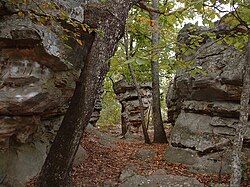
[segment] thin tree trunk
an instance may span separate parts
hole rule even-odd
[[[148,108],[147,120],[146,129],[148,130],[150,122],[151,108],[151,104]]]
[[[241,180],[242,176],[242,172],[241,163],[242,165],[241,158],[241,154],[243,143],[244,136],[246,132],[248,123],[249,111],[249,106],[250,86],[250,34],[249,37],[246,53],[246,60],[244,65],[243,74],[243,85],[241,97],[241,105],[240,116],[240,120],[236,129],[236,133],[234,139],[233,151],[232,160],[233,158],[232,165],[232,172],[230,182],[230,186],[233,187],[240,187]]]
[[[159,63],[153,56],[151,63],[152,84],[152,121],[154,128],[154,142],[157,143],[167,143],[167,139],[163,124],[160,105],[160,100],[159,71]],[[159,44],[159,39],[160,35],[158,26],[158,22],[159,16],[157,13],[151,12],[151,18],[154,30],[153,29],[152,38],[152,43],[153,47],[154,47]],[[152,0],[152,8],[157,9],[158,9],[158,0]],[[152,55],[158,55],[158,51],[154,51],[155,54]]]
[[[97,33],[94,40],[86,60],[69,107],[53,143],[40,173],[38,180],[38,186],[43,187],[49,187],[70,186],[69,178],[72,167],[72,163],[80,142],[83,133],[87,125],[94,107],[95,96],[101,86],[105,75],[108,70],[108,65],[107,60],[114,54],[117,44],[124,32],[125,23],[127,18],[128,12],[135,1],[131,0],[114,0],[111,2],[96,4],[98,3],[87,5],[85,12],[86,16],[86,23],[91,26],[95,26],[97,22],[99,24],[95,27],[103,33]]]
[[[143,132],[145,143],[149,144],[151,143],[147,130],[145,120],[143,105],[142,96],[140,95],[142,95],[140,91],[140,87],[136,79],[135,74],[133,68],[131,64],[128,64],[128,66],[132,79],[134,85],[138,96],[139,106],[140,110],[140,114],[142,126]],[[124,42],[125,44],[126,60],[129,60],[130,57],[128,41],[128,35],[127,31],[125,31]],[[132,52],[132,45],[130,45],[130,49]]]
[[[125,136],[127,132],[128,128],[127,127],[126,121],[124,116],[123,116],[122,114],[121,119],[122,132],[121,136]],[[122,108],[121,113],[123,114],[124,110],[124,106],[122,104]]]

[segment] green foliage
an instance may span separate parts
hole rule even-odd
[[[197,17],[201,17],[203,25],[212,29],[215,25],[214,22],[224,14],[228,13],[225,7],[232,10],[237,7],[237,14],[238,18],[236,20],[235,15],[223,17],[221,21],[225,24],[229,24],[231,29],[243,22],[247,25],[249,25],[250,19],[250,8],[245,1],[239,0],[234,1],[235,5],[229,0],[218,1],[216,0],[192,0],[188,1],[184,0],[170,0],[166,3],[159,0],[159,7],[160,11],[165,13],[160,15],[159,22],[159,27],[157,28],[160,32],[160,44],[156,46],[151,46],[151,35],[154,31],[153,23],[151,21],[149,13],[136,7],[130,13],[126,28],[129,34],[129,44],[132,40],[132,58],[126,60],[125,50],[123,41],[121,42],[115,55],[111,60],[111,70],[108,75],[117,81],[123,77],[129,82],[131,82],[130,75],[127,66],[128,63],[133,64],[138,82],[146,82],[151,80],[150,65],[150,60],[158,60],[160,65],[160,78],[161,90],[166,91],[164,87],[167,83],[168,78],[171,78],[174,72],[178,69],[186,69],[193,76],[200,74],[206,74],[206,70],[202,69],[202,67],[195,67],[192,60],[188,62],[176,59],[175,54],[178,52],[186,56],[193,55],[198,47],[203,43],[205,37],[209,37],[216,42],[221,43],[226,43],[234,46],[238,49],[243,50],[247,41],[247,34],[241,33],[227,34],[218,38],[215,32],[208,32],[200,34],[190,34],[188,44],[178,44],[177,39],[177,35],[184,21],[188,19],[192,19]],[[196,27],[195,25],[192,32],[195,33]],[[156,53],[160,55],[155,55]]]
[[[126,27],[128,33],[129,53],[130,58],[127,61],[123,39],[119,44],[116,52],[114,56],[110,61],[111,67],[107,77],[111,77],[115,82],[124,77],[129,82],[131,82],[130,74],[128,68],[128,62],[133,65],[137,80],[140,82],[147,82],[151,80],[150,64],[151,60],[155,60],[159,61],[160,69],[160,76],[161,86],[166,84],[166,79],[171,78],[174,72],[179,69],[186,69],[190,70],[191,75],[205,72],[199,67],[193,67],[193,61],[185,62],[175,57],[176,53],[180,53],[186,56],[194,54],[197,48],[203,43],[204,35],[210,38],[219,44],[229,44],[240,50],[244,50],[249,31],[250,19],[250,5],[248,0],[189,0],[170,0],[166,1],[159,1],[159,11],[163,13],[160,14],[158,27],[155,27],[153,22],[151,21],[149,12],[145,11],[138,7],[134,7],[130,12]],[[74,38],[79,45],[84,45],[80,37],[83,32],[89,32],[94,31],[87,25],[76,21],[70,18],[69,13],[63,10],[53,1],[19,0],[7,0],[18,7],[18,16],[28,16],[34,21],[39,24],[49,26],[54,21],[66,23],[70,29],[65,28],[64,33],[61,34],[62,41],[65,41],[65,46],[70,48],[67,44],[68,38]],[[185,21],[200,17],[203,25],[212,28],[215,26],[214,21],[223,16],[219,24],[228,26],[233,32],[226,33],[218,38],[215,32],[208,32],[201,34],[190,34],[188,44],[178,44],[177,39],[177,34]],[[109,123],[113,124],[118,123],[120,116],[119,112],[120,108],[119,104],[115,99],[110,80],[106,77],[105,86],[105,92],[103,96],[103,107],[102,116],[100,120],[101,123]],[[160,41],[158,45],[152,46],[151,41],[151,35],[157,29],[160,33]],[[104,33],[100,30],[95,30],[96,33],[102,36]],[[222,16],[228,13],[229,8],[233,11],[230,15]],[[101,0],[101,2],[106,2],[106,0]],[[195,25],[192,30],[195,31]],[[224,7],[228,7],[226,11]]]
[[[19,17],[24,17],[26,16],[30,18],[33,22],[39,25],[44,26],[54,31],[56,30],[56,26],[55,25],[59,23],[64,27],[63,31],[65,32],[59,34],[62,41],[64,41],[65,45],[66,48],[71,49],[71,48],[68,44],[67,46],[68,41],[70,38],[75,40],[80,46],[84,45],[84,41],[80,38],[83,33],[91,33],[93,30],[87,24],[83,23],[71,18],[68,12],[62,8],[58,6],[59,5],[55,2],[51,1],[40,0],[42,1],[32,0],[7,0],[7,3],[9,3],[17,9]]]
[[[104,84],[104,92],[102,96],[102,107],[101,116],[99,120],[98,119],[98,123],[100,126],[104,126],[120,124],[121,111],[121,107],[118,101],[117,99],[116,101],[116,96],[114,92],[112,87],[112,83],[110,79],[108,78],[106,78]]]

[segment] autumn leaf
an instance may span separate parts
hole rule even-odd
[[[83,45],[83,41],[79,39],[76,39],[77,43],[82,46]]]
[[[18,16],[23,17],[26,15],[21,11],[19,11],[18,14]]]

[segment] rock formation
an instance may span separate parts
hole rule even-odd
[[[242,74],[243,64],[245,60],[245,54],[239,51],[232,46],[229,46],[224,43],[219,44],[210,39],[205,33],[206,29],[202,27],[194,29],[194,26],[186,25],[181,31],[177,40],[182,44],[190,45],[190,35],[199,35],[203,37],[201,45],[191,54],[187,55],[180,53],[177,55],[185,61],[193,59],[194,65],[202,68],[202,72],[195,75],[191,75],[189,70],[182,70],[178,71],[171,86],[170,86],[167,97],[168,114],[169,120],[173,126],[171,137],[171,146],[166,153],[166,160],[172,162],[176,162],[188,164],[189,168],[194,171],[200,171],[217,173],[222,172],[230,172],[232,142],[236,127],[239,121],[240,98],[242,87]],[[250,122],[246,134],[244,141],[244,149],[245,157],[250,156]]]
[[[96,97],[94,108],[94,110],[89,121],[89,122],[91,125],[96,126],[96,124],[100,117],[100,115],[102,108],[102,100],[101,96],[103,92],[103,91],[102,87],[101,89],[97,96]]]
[[[141,124],[140,109],[137,93],[135,87],[131,84],[128,83],[123,79],[114,84],[114,89],[115,93],[117,96],[117,98],[121,104],[122,108],[121,118],[122,124],[123,126],[127,126],[130,130],[132,133],[133,131],[137,132]],[[140,84],[140,90],[142,95],[143,105],[145,114],[147,113],[150,107],[152,98],[152,87],[151,83]]]
[[[132,167],[134,166],[129,166],[123,170],[119,178],[120,182],[119,187],[138,186],[142,186],[149,187],[153,186],[170,187],[183,187],[181,186],[188,187],[201,187],[205,185],[201,183],[196,179],[188,177],[175,175],[171,175],[164,169],[159,169],[155,171],[148,176],[141,175],[135,172],[136,169]]]
[[[83,65],[84,57],[85,59],[89,39],[92,35],[85,33],[81,33],[81,38],[84,44],[82,46],[75,38],[69,37],[66,40],[64,36],[70,36],[69,30],[73,27],[64,20],[49,19],[45,13],[55,16],[63,12],[68,14],[75,20],[82,21],[83,17],[83,11],[81,5],[85,0],[72,1],[63,1],[59,0],[55,1],[43,0],[39,1],[39,5],[32,1],[26,5],[17,3],[13,4],[9,1],[2,0],[0,3],[0,141],[1,145],[0,160],[0,184],[12,186],[24,186],[25,182],[38,173],[42,165],[51,142],[58,129],[75,87],[75,83],[78,78],[80,69]],[[40,7],[45,7],[43,11]],[[98,109],[100,112],[100,103]],[[60,7],[60,11],[56,8]]]

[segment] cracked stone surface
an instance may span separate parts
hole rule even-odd
[[[39,14],[43,13],[33,1],[29,1],[28,5],[12,4],[11,1],[3,0],[0,3],[0,147],[0,184],[11,186],[24,186],[27,181],[38,173],[54,137],[62,120],[74,91],[75,86],[87,52],[86,44],[88,43],[89,34],[82,32],[82,37],[84,41],[85,45],[80,45],[73,37],[66,40],[61,36],[68,35],[65,30],[71,27],[65,23],[56,21],[51,19],[48,24],[41,24]],[[83,19],[83,13],[80,9],[85,0],[69,1],[59,0],[54,1],[46,0],[41,0],[39,5],[44,6],[48,3],[54,3],[69,14],[74,19]],[[98,119],[98,113],[101,107],[99,98],[92,120],[93,125]],[[56,16],[61,13],[49,6],[45,10],[48,14]],[[19,10],[25,13],[29,10],[33,11],[33,16],[22,15],[18,14]]]
[[[141,124],[140,109],[137,93],[135,87],[131,84],[128,83],[123,79],[114,84],[114,90],[117,97],[122,106],[122,112],[121,114],[122,122],[131,128],[135,128],[135,131],[137,131]],[[149,112],[152,98],[152,84],[150,83],[145,83],[140,85],[140,89],[142,96],[143,107],[145,115]]]
[[[242,87],[242,74],[243,64],[245,60],[245,54],[230,46],[223,44],[218,44],[204,35],[203,43],[192,54],[188,56],[179,52],[177,56],[186,61],[194,58],[194,66],[199,66],[204,71],[195,75],[191,75],[188,70],[182,70],[178,71],[168,91],[167,99],[168,113],[168,120],[173,126],[170,139],[171,147],[166,150],[166,160],[175,163],[187,163],[192,171],[218,173],[220,169],[225,173],[230,173],[230,153],[233,137],[239,120],[240,99]],[[207,29],[203,27],[192,29],[193,25],[188,24],[180,32],[178,37],[179,43],[189,44],[189,35],[201,33]],[[249,154],[247,154],[250,146],[250,121],[244,139],[244,156],[245,160],[249,160]]]

